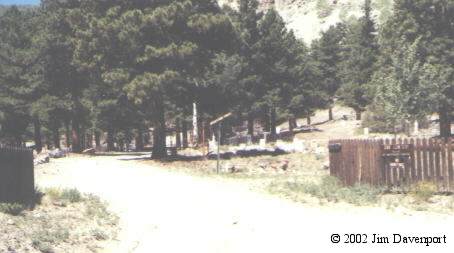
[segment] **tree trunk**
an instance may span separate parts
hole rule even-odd
[[[182,124],[182,136],[183,140],[182,141],[183,148],[188,148],[188,140],[187,123],[185,119],[183,119]]]
[[[264,114],[264,119],[263,117],[265,132],[271,132],[270,123],[270,116],[268,108]]]
[[[439,121],[440,133],[440,137],[447,138],[451,136],[451,123],[450,112],[447,108],[447,106],[442,106],[439,110]]]
[[[227,130],[227,125],[224,121],[223,123],[219,125],[221,131],[220,138],[220,145],[226,145],[227,141],[227,137],[226,132],[227,134],[226,128]]]
[[[22,135],[20,134],[18,134],[14,136],[14,144],[19,147],[22,147],[23,146],[23,142]]]
[[[156,112],[156,114],[154,122],[153,141],[152,158],[155,159],[161,159],[166,157],[167,156],[166,145],[166,133],[165,118],[165,114],[162,102],[157,101]]]
[[[356,120],[361,120],[361,111],[359,110],[355,110],[356,116]]]
[[[93,148],[93,135],[91,130],[88,134],[87,132],[87,135],[86,140],[87,140],[86,144],[87,148]]]
[[[332,121],[334,119],[333,114],[333,109],[331,105],[328,110],[329,116],[329,121]]]
[[[276,129],[276,111],[274,107],[273,107],[270,112],[270,128],[271,126],[270,132],[273,139],[275,138],[277,134]]]
[[[310,126],[311,124],[311,117],[309,113],[306,117],[307,125]]]
[[[293,127],[296,128],[298,127],[297,121],[295,116],[294,115],[291,119],[292,121]]]
[[[295,127],[296,129],[297,125],[296,119],[293,115],[292,117],[289,117],[288,122],[289,126],[289,130],[292,134],[293,132]]]
[[[101,133],[97,130],[95,130],[94,133],[95,142],[96,148],[100,148],[101,146]]]
[[[71,139],[72,147],[72,151],[76,153],[80,153],[82,150],[80,141],[80,128],[79,123],[77,117],[73,117],[75,118],[72,121],[72,141]]]
[[[179,118],[176,119],[175,127],[176,145],[177,148],[181,148],[181,123]]]
[[[87,146],[86,132],[85,127],[81,127],[80,134],[79,132],[80,143],[81,151],[83,151]]]
[[[124,145],[125,147],[124,139],[122,138],[118,138],[117,142],[118,148],[119,151],[122,152],[124,151]]]
[[[140,129],[137,129],[137,134],[135,140],[136,151],[142,151],[144,148],[143,133],[142,129],[138,128]]]
[[[58,127],[54,127],[53,130],[53,137],[54,147],[60,149],[61,149],[60,140],[60,136],[59,129]]]
[[[208,119],[205,119],[203,123],[203,136],[204,136],[203,140],[203,144],[206,145],[207,145],[209,140],[210,140],[211,134],[210,127],[210,123]]]
[[[67,148],[70,148],[71,144],[70,140],[71,140],[70,122],[69,120],[66,120],[65,123],[65,144]]]
[[[114,130],[111,128],[109,128],[107,132],[107,151],[113,151],[115,150],[114,139]]]
[[[41,153],[42,149],[42,143],[41,128],[41,124],[39,120],[38,119],[34,119],[34,136],[35,146],[37,153]]]
[[[45,144],[48,150],[52,150],[52,140],[51,142],[52,137],[48,136],[46,136],[46,140],[45,143],[47,144]]]
[[[252,138],[254,135],[254,117],[250,114],[249,113],[247,121],[248,135],[250,135]]]
[[[151,140],[150,133],[148,129],[147,130],[147,131],[144,135],[144,143],[145,145],[149,145]]]

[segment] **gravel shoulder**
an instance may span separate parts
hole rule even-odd
[[[391,212],[385,209],[368,207],[355,207],[340,204],[323,206],[297,203],[270,195],[250,190],[248,185],[231,180],[207,177],[197,177],[161,168],[154,167],[140,161],[140,157],[126,156],[114,156],[94,157],[72,156],[67,158],[54,160],[50,163],[36,168],[36,182],[41,187],[53,187],[76,188],[83,192],[96,194],[109,203],[111,208],[120,218],[121,231],[116,240],[106,245],[104,252],[296,252],[304,252],[309,249],[320,251],[329,250],[361,252],[366,249],[370,252],[381,252],[385,250],[411,252],[427,251],[426,246],[411,244],[363,245],[339,244],[331,244],[330,239],[331,234],[360,233],[388,235],[392,237],[393,233],[416,236],[438,236],[446,234],[448,238],[448,244],[430,246],[438,252],[453,252],[454,244],[454,216],[445,214],[432,214],[424,212],[407,213]]]

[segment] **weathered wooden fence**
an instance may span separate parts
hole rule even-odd
[[[35,193],[34,180],[33,152],[31,150],[23,148],[6,147],[0,146],[0,202],[5,202],[10,203],[15,202],[27,204],[32,202]]]
[[[331,140],[329,143],[330,174],[338,178],[347,185],[353,185],[357,183],[367,183],[373,185],[379,185],[391,187],[396,186],[403,186],[415,183],[421,181],[430,181],[434,183],[438,186],[439,191],[454,191],[454,166],[453,162],[454,142],[452,138],[447,140],[435,139],[405,138],[407,139],[363,139]]]

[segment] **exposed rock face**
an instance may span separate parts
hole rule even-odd
[[[287,23],[289,29],[293,29],[297,37],[302,39],[308,44],[313,40],[319,37],[320,32],[341,21],[347,21],[352,17],[359,17],[363,14],[361,9],[364,2],[363,0],[259,0],[261,9],[265,9],[273,7],[279,12]],[[382,23],[391,14],[393,0],[373,0],[374,15],[378,23]],[[227,4],[233,7],[237,7],[238,0],[219,0],[220,5]]]

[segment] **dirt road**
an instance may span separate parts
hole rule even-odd
[[[94,193],[109,202],[111,209],[120,216],[122,229],[116,242],[109,245],[104,252],[160,252],[195,252],[200,253],[247,252],[319,252],[328,251],[362,252],[366,249],[370,252],[381,252],[385,250],[404,252],[454,252],[454,216],[438,215],[424,213],[404,214],[377,208],[354,208],[339,204],[339,208],[317,207],[300,204],[249,190],[247,186],[239,183],[219,179],[194,177],[151,167],[126,156],[111,156],[109,157],[73,157],[54,160],[50,164],[36,168],[36,182],[41,187],[55,186],[66,187],[75,187],[84,192]],[[406,236],[447,236],[447,244],[425,246],[421,244],[393,244],[393,233],[399,233]],[[330,238],[333,233],[341,234],[343,242],[345,233],[367,233],[367,244],[332,244]],[[373,233],[390,237],[390,244],[372,244]]]

